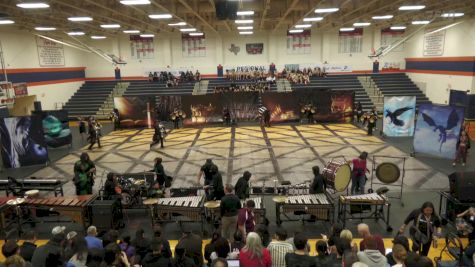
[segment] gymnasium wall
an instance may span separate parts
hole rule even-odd
[[[25,31],[21,31],[11,26],[0,27],[0,38],[9,81],[14,82],[27,82],[28,86],[28,91],[30,95],[37,95],[37,100],[42,102],[43,109],[54,109],[55,103],[66,102],[79,88],[85,80],[85,67],[87,62],[84,55],[88,53],[79,50],[64,46],[65,65],[58,67],[41,67],[39,63],[36,40],[36,38],[32,33]],[[3,70],[0,70],[2,73],[0,80],[3,79]]]

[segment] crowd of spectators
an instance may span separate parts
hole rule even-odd
[[[167,87],[171,87],[176,86],[180,83],[187,83],[196,82],[201,80],[201,75],[199,71],[197,70],[194,75],[192,71],[181,71],[178,77],[174,75],[170,72],[162,71],[158,73],[156,72],[149,72],[148,79],[149,82],[165,82]]]
[[[310,82],[310,78],[313,77],[326,77],[327,75],[324,69],[322,71],[322,69],[318,67],[313,69],[309,68],[303,68],[301,71],[300,69],[296,70],[290,70],[284,69],[280,74],[282,78],[284,78],[288,79],[291,83],[296,84],[309,84]]]
[[[270,91],[270,85],[269,83],[261,82],[257,82],[259,83],[247,84],[242,84],[240,85],[232,84],[229,86],[219,86],[214,88],[214,93],[218,93],[237,92],[261,92]]]

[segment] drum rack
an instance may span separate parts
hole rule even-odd
[[[400,201],[401,206],[404,206],[403,197],[403,190],[405,174],[405,167],[406,157],[395,156],[373,155],[373,160],[371,176],[371,181],[370,188],[373,189],[373,185],[387,185],[392,187],[396,187],[400,189],[397,195],[395,196],[388,196],[388,198],[399,199]],[[402,171],[400,175],[400,177],[396,182],[392,183],[377,182],[374,177],[377,169],[376,159],[378,158],[392,159],[401,160],[402,158]],[[396,164],[399,168],[400,163]]]

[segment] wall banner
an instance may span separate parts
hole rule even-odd
[[[306,30],[301,33],[287,33],[287,54],[310,54],[311,52],[311,32],[310,30]]]
[[[182,53],[183,57],[205,57],[206,55],[206,42],[205,35],[199,36],[191,36],[188,34],[182,34]]]
[[[37,44],[37,48],[39,63],[40,66],[64,66],[65,64],[64,48],[63,45],[37,36],[36,40]]]
[[[423,41],[423,55],[426,56],[442,56],[444,53],[445,35],[446,31],[445,30],[430,34],[425,33]]]
[[[395,96],[393,97],[384,97],[383,131],[386,136],[396,137],[403,136],[412,136],[414,133],[414,124],[415,114],[416,96]]]
[[[139,60],[140,59],[153,59],[154,57],[154,39],[153,37],[149,37],[145,38],[144,37],[140,37],[140,35],[130,35],[130,40],[131,58]]]

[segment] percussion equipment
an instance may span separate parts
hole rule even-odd
[[[192,196],[188,197],[184,197],[162,198],[158,199],[157,209],[161,216],[159,217],[163,218],[167,217],[171,219],[174,215],[179,215],[187,217],[192,221],[202,221],[202,209],[204,198],[204,196]]]
[[[25,198],[14,198],[16,199],[11,199],[6,202],[7,205],[13,206],[17,206],[24,203],[25,202]]]
[[[399,178],[401,173],[399,168],[396,164],[387,162],[386,162],[379,164],[376,169],[376,177],[382,182],[388,184],[396,182]]]
[[[61,215],[68,217],[73,221],[83,225],[84,227],[88,226],[86,222],[90,222],[91,220],[89,212],[89,206],[97,197],[97,193],[92,195],[88,195],[65,197],[57,197],[41,198],[25,199],[24,204],[27,207],[31,209],[44,209],[55,212],[59,213]]]
[[[331,161],[326,166],[323,170],[322,175],[326,181],[327,188],[329,188],[339,192],[346,190],[348,186],[351,179],[351,169],[348,164],[343,162]]]
[[[220,206],[220,201],[208,201],[204,203],[204,207],[209,209],[213,209],[221,207]]]
[[[0,190],[5,190],[7,197],[11,194],[17,194],[18,192],[22,192],[30,190],[49,191],[54,191],[55,196],[59,195],[63,196],[63,185],[67,183],[67,181],[63,181],[59,179],[38,179],[33,177],[29,179],[18,179],[10,178],[7,180],[0,180]]]
[[[25,192],[25,197],[31,198],[35,198],[39,196],[39,190],[35,189],[31,190],[29,190]]]
[[[371,193],[369,194],[358,195],[346,196],[340,196],[340,202],[346,204],[380,204],[378,205],[385,204],[387,201],[387,197],[380,195],[376,193]]]
[[[143,202],[144,205],[155,205],[157,204],[159,199],[157,198],[147,198],[149,199],[145,199]]]
[[[281,213],[309,214],[312,215],[313,219],[324,220],[328,221],[332,220],[334,208],[332,200],[324,193],[320,194],[316,194],[293,196],[283,197],[281,196],[272,198],[276,204],[276,212],[277,224],[281,224],[283,220],[281,218]],[[288,220],[286,221],[293,221],[287,216]]]

